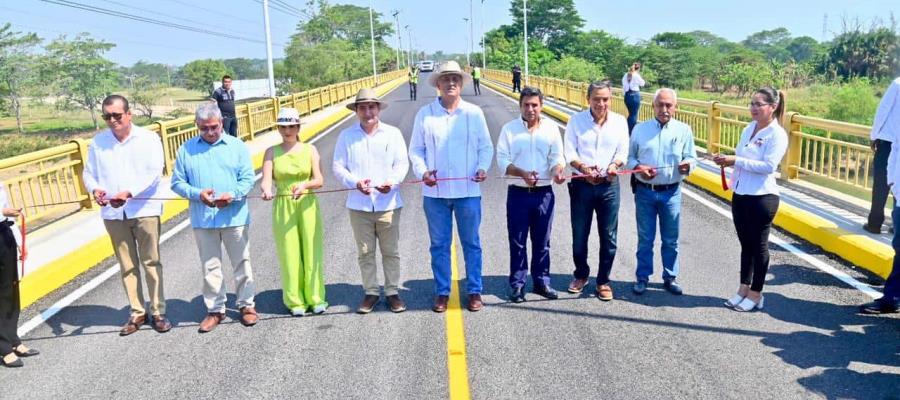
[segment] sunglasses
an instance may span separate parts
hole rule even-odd
[[[104,121],[109,121],[112,119],[119,121],[122,119],[125,114],[126,113],[105,113],[101,116]]]

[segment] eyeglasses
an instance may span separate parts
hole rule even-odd
[[[764,106],[767,105],[772,105],[772,103],[760,102],[753,102],[749,103],[750,108],[751,107],[759,108]]]
[[[101,116],[104,121],[109,121],[112,119],[119,121],[122,119],[125,114],[126,113],[105,113]]]
[[[217,131],[221,126],[219,125],[215,125],[217,126],[212,126],[202,127],[198,126],[198,131],[202,133],[213,132]]]

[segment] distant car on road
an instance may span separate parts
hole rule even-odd
[[[434,61],[429,60],[425,60],[420,62],[420,71],[426,72],[430,72],[434,70],[434,65],[435,65]]]

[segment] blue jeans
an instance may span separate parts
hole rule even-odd
[[[883,291],[883,297],[879,300],[895,307],[900,306],[900,257],[896,256],[900,253],[900,229],[896,228],[900,226],[900,207],[895,206],[892,212],[892,218],[895,228],[892,243],[895,254],[893,261],[892,270],[885,283]]]
[[[223,117],[223,131],[232,136],[237,136],[237,121],[236,117]]]
[[[451,262],[450,258],[452,241],[453,215],[455,214],[458,234],[462,245],[465,263],[467,285],[466,289],[468,294],[480,294],[482,290],[482,251],[480,243],[479,230],[481,218],[481,197],[475,197],[457,198],[453,199],[424,197],[423,204],[431,243],[430,247],[431,265],[435,281],[435,295],[449,295],[451,288]]]
[[[664,191],[654,191],[645,186],[638,184],[635,193],[635,203],[638,240],[636,255],[637,261],[636,276],[637,280],[647,282],[653,273],[654,244],[656,236],[658,218],[661,241],[661,252],[663,267],[663,281],[675,279],[679,272],[678,247],[680,213],[681,207],[681,189],[680,185]]]
[[[530,231],[532,252],[531,267],[532,280],[535,288],[550,287],[550,236],[553,218],[555,198],[552,188],[548,186],[532,189],[509,186],[506,206],[507,212],[507,227],[509,239],[510,265],[509,283],[512,288],[523,288],[528,270],[527,240]]]
[[[574,278],[579,279],[587,279],[590,274],[590,268],[587,262],[588,242],[593,216],[596,211],[597,228],[600,239],[599,260],[599,265],[597,277],[597,284],[602,285],[610,283],[609,277],[617,249],[617,232],[620,191],[617,177],[613,182],[594,185],[579,179],[574,180],[568,184],[570,198],[571,218],[573,242],[573,260],[575,265]]]
[[[637,120],[641,102],[641,97],[639,91],[628,91],[625,95],[624,100],[628,113],[627,121],[629,130],[629,136],[637,122]]]

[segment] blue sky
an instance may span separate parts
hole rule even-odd
[[[774,0],[730,1],[685,0],[679,1],[644,0],[640,2],[575,0],[578,12],[586,21],[585,29],[602,29],[632,42],[647,39],[657,32],[707,30],[731,40],[741,40],[753,32],[784,26],[796,36],[807,35],[819,40],[828,39],[841,30],[842,20],[859,21],[868,26],[875,17],[889,25],[891,14],[900,17],[900,1],[872,0],[822,0],[778,1]],[[94,37],[118,44],[106,55],[118,64],[129,65],[139,60],[177,65],[199,58],[265,58],[265,48],[263,44],[206,35],[83,11],[35,0],[1,0],[0,5],[0,23],[11,22],[16,30],[35,32],[46,39],[89,31]],[[263,40],[262,6],[255,0],[70,0],[102,8],[255,39]],[[400,10],[401,25],[411,25],[414,46],[428,51],[465,52],[468,32],[463,18],[469,16],[469,1],[393,0],[375,0],[375,8],[393,21],[392,10]],[[485,0],[483,21],[480,0],[474,0],[476,46],[482,22],[485,30],[510,23],[509,0]],[[270,10],[275,57],[280,57],[300,18],[277,10]],[[369,0],[332,0],[331,3],[346,3],[368,6]],[[283,0],[300,10],[305,7],[306,0]],[[396,38],[390,38],[390,45],[396,46]]]

